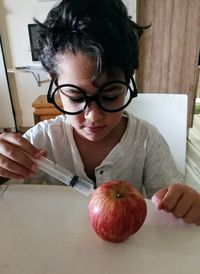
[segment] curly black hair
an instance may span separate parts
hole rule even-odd
[[[57,75],[57,65],[56,58],[58,54],[71,53],[75,54],[81,52],[92,58],[95,61],[96,67],[94,78],[95,79],[104,71],[108,71],[113,72],[117,70],[123,71],[127,80],[128,80],[138,66],[138,42],[144,28],[134,23],[129,15],[125,6],[121,0],[63,0],[48,13],[46,20],[42,23],[35,19],[35,21],[38,25],[39,38],[38,41],[38,51],[40,60],[44,67],[51,76],[56,79]]]

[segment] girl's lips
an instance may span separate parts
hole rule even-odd
[[[88,132],[92,133],[96,133],[101,131],[106,127],[104,126],[86,126],[85,128]]]

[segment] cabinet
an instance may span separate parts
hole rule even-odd
[[[35,125],[36,124],[39,122],[44,120],[53,118],[57,116],[58,115],[62,114],[59,110],[54,107],[54,105],[47,102],[47,96],[45,95],[41,95],[32,103],[32,107],[34,108],[33,114],[34,118]],[[61,108],[62,106],[62,104],[60,100],[59,105]]]

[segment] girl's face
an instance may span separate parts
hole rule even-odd
[[[92,142],[101,141],[107,138],[114,137],[117,132],[122,126],[122,111],[111,113],[103,111],[97,104],[96,102],[92,101],[87,107],[84,112],[74,115],[68,115],[68,120],[71,124],[78,135]],[[91,81],[94,71],[94,65],[90,58],[83,54],[79,53],[76,55],[72,54],[68,54],[64,55],[58,57],[58,85],[67,84],[72,84],[78,86],[87,92],[88,96],[96,94],[97,88],[110,81],[115,80],[124,80],[124,77],[119,75],[110,77],[105,73],[101,75],[95,83],[95,87]],[[62,95],[61,97],[63,108],[67,111],[65,98]]]

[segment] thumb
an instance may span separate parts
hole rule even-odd
[[[162,203],[162,201],[164,197],[168,190],[168,187],[164,188],[155,193],[152,197],[151,200],[155,205],[157,209],[161,210],[163,208]]]

